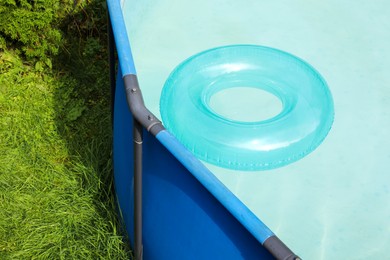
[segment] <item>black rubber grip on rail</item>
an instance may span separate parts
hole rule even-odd
[[[276,259],[281,260],[301,260],[301,258],[294,254],[279,238],[275,236],[270,236],[263,244],[263,245]]]

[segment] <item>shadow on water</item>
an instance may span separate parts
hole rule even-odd
[[[117,214],[113,183],[111,152],[112,139],[111,122],[109,71],[107,40],[107,12],[105,0],[90,1],[82,7],[77,8],[75,12],[68,15],[62,26],[64,45],[60,53],[53,63],[53,70],[57,74],[61,87],[56,90],[54,101],[56,116],[56,126],[67,146],[70,160],[66,164],[72,171],[80,172],[80,178],[84,189],[92,194],[94,206],[101,217],[112,223],[112,230],[113,234],[118,227],[120,234],[124,234],[120,227]],[[126,238],[123,247],[124,251],[130,252]]]

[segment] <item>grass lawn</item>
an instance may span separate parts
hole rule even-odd
[[[61,50],[60,54],[52,58],[52,63],[43,68],[25,61],[17,51],[11,50],[0,51],[0,259],[127,259],[131,257],[129,248],[121,235],[115,207],[112,181],[110,97],[109,92],[107,52],[105,38],[105,27],[94,29],[101,32],[102,36],[94,33],[66,37],[67,44]]]

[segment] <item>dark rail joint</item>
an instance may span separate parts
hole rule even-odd
[[[164,129],[161,121],[151,112],[145,107],[142,95],[141,90],[138,83],[137,76],[133,74],[124,76],[124,84],[126,92],[127,101],[131,112],[134,118],[149,132],[155,135],[159,132]]]
[[[263,246],[278,260],[301,260],[301,258],[294,254],[277,236],[270,236],[263,244]]]

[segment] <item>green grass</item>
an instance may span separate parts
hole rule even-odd
[[[104,20],[94,24],[87,34],[79,35],[65,35],[65,42],[60,55],[53,57],[53,70],[47,67],[43,70],[28,62],[24,61],[18,52],[11,49],[0,53],[0,259],[127,259],[131,257],[129,248],[121,234],[115,207],[112,182],[111,137],[107,52],[105,45]],[[102,34],[96,35],[95,31]]]

